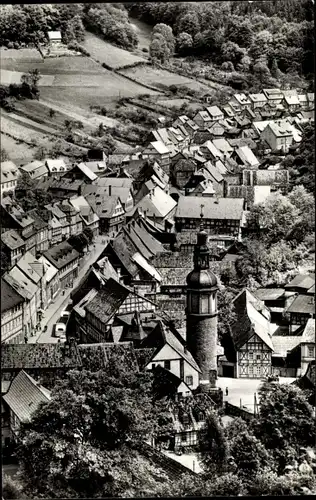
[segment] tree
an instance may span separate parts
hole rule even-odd
[[[56,113],[54,109],[50,108],[49,113],[50,118],[53,118],[54,117]]]
[[[268,450],[272,453],[278,464],[278,473],[283,472],[285,466],[293,456],[293,453],[297,453],[302,446],[313,446],[315,441],[314,438],[316,429],[313,414],[313,409],[309,404],[305,395],[302,390],[293,385],[270,383],[266,383],[259,389],[260,403],[260,411],[258,416],[253,425],[254,432]]]
[[[91,244],[93,240],[94,237],[93,232],[89,227],[88,227],[83,230],[83,234],[84,234],[88,241],[88,244]]]
[[[194,37],[200,30],[200,26],[199,19],[197,15],[194,11],[191,11],[180,17],[178,22],[176,26],[176,33],[180,33],[179,34],[184,32],[188,34],[192,37]]]
[[[20,483],[15,479],[7,475],[4,475],[3,479],[2,488],[2,494],[3,500],[26,500],[26,498],[23,492],[23,489]]]
[[[150,56],[153,61],[158,61],[162,63],[169,60],[170,56],[170,51],[168,47],[168,45],[164,37],[160,34],[156,34],[154,38],[152,40],[149,48]]]
[[[280,77],[281,72],[280,72],[276,58],[273,58],[270,72],[272,77],[278,80]]]
[[[212,475],[215,473],[224,473],[227,467],[228,453],[228,445],[223,428],[220,422],[219,417],[215,412],[210,412],[207,416],[205,429],[202,431],[200,439],[200,447],[203,467],[205,468],[207,475]]]
[[[176,42],[177,52],[181,55],[187,55],[192,50],[193,46],[193,40],[191,35],[187,33],[183,32],[181,32],[178,36],[176,40]]]
[[[244,478],[247,482],[261,470],[270,463],[269,455],[264,446],[254,434],[244,429],[237,434],[230,442],[230,452],[237,467],[237,472],[239,476]]]
[[[266,30],[262,30],[264,31],[259,32],[253,40],[248,52],[249,56],[254,60],[257,60],[260,56],[264,56],[264,55],[268,56],[272,48],[273,38],[270,32]]]
[[[174,54],[175,46],[175,39],[173,33],[172,28],[162,23],[160,23],[154,26],[152,33],[152,39],[153,39],[158,35],[162,35],[162,36],[166,42],[168,48],[171,56],[172,55]]]
[[[253,30],[249,18],[244,19],[244,18],[236,16],[232,16],[228,21],[228,25],[226,29],[226,35],[229,42],[235,43],[241,47],[248,47],[251,45],[253,37]]]
[[[27,212],[28,211],[35,208],[41,208],[47,204],[51,203],[52,198],[51,194],[44,189],[38,188],[36,180],[31,179],[28,173],[22,172],[18,179],[16,188],[15,193],[15,197],[20,206]]]
[[[249,212],[247,218],[247,224],[249,228],[256,233],[258,237],[263,239],[267,244],[275,243],[284,238],[288,234],[297,218],[299,215],[299,211],[290,201],[287,197],[279,193],[275,193],[267,198],[264,202],[253,206]]]
[[[168,479],[163,472],[151,465],[142,452],[143,441],[160,431],[158,418],[163,416],[165,410],[161,403],[152,401],[152,376],[149,372],[139,373],[126,366],[126,362],[119,353],[110,357],[105,370],[94,372],[82,370],[69,372],[64,380],[58,382],[53,391],[51,400],[38,409],[30,422],[22,426],[20,435],[18,453],[25,490],[34,496],[41,495],[58,498],[124,496],[137,496],[144,493],[150,496],[159,491],[161,495],[168,494]]]

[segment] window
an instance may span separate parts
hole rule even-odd
[[[249,376],[253,376],[253,369],[254,369],[253,365],[249,365]]]
[[[193,385],[193,376],[186,376],[185,378],[185,382],[188,386]]]
[[[253,360],[253,352],[249,352],[249,360]]]
[[[186,442],[187,440],[187,435],[186,434],[182,434],[181,436],[181,440],[182,442]]]
[[[164,364],[164,368],[168,370],[170,370],[170,366],[171,364],[169,360],[167,361],[165,361]]]
[[[260,360],[261,359],[261,355],[259,354],[257,354],[256,357],[257,360]]]
[[[151,368],[154,369],[156,365],[154,364],[156,363],[152,363],[152,364]]]
[[[308,346],[308,356],[310,357],[314,357],[314,346]]]

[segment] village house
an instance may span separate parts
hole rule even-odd
[[[195,171],[197,167],[197,165],[193,158],[186,158],[183,153],[183,157],[178,159],[177,161],[172,161],[170,172],[170,179],[174,185],[181,189],[183,189],[190,178]]]
[[[56,205],[66,216],[66,222],[69,229],[69,236],[74,236],[82,233],[83,227],[82,219],[80,214],[80,210],[71,204],[69,200],[64,199]]]
[[[85,197],[89,204],[92,208],[99,218],[99,234],[107,234],[111,237],[114,237],[122,227],[125,219],[125,212],[122,204],[120,200],[119,196],[115,195],[108,196],[104,195],[102,196],[98,194],[96,196],[92,193],[93,194],[86,194]]]
[[[48,169],[50,175],[53,176],[57,174],[62,174],[64,173],[71,168],[71,165],[66,165],[65,161],[62,159],[48,159],[44,160],[45,164]]]
[[[43,264],[45,272],[46,292],[46,296],[47,306],[53,301],[54,301],[60,291],[60,285],[61,287],[59,276],[59,271],[57,267],[56,267],[48,260],[42,255],[42,256],[37,260]]]
[[[9,268],[13,267],[14,265],[25,252],[25,242],[17,232],[13,228],[1,234],[1,250],[5,253],[8,258],[8,262]]]
[[[98,176],[86,165],[87,164],[82,162],[74,165],[72,169],[68,171],[63,175],[63,179],[68,178],[66,179],[77,180],[81,180],[88,184],[90,184],[98,178]]]
[[[206,129],[212,124],[213,120],[212,118],[207,111],[203,110],[205,111],[198,111],[194,117],[193,116],[193,121],[197,124],[200,129]]]
[[[271,322],[278,325],[284,325],[284,311],[288,308],[295,298],[296,295],[295,292],[289,291],[285,291],[284,288],[259,288],[253,292],[253,295],[261,301],[263,301],[266,307],[269,309],[271,317]]]
[[[3,279],[1,279],[1,343],[20,343],[24,342],[23,325],[23,309],[24,297],[18,293],[18,291]]]
[[[311,318],[315,318],[315,299],[314,295],[303,295],[299,294],[285,311],[289,318],[290,323],[292,330],[297,325],[306,325],[307,321]]]
[[[38,409],[41,404],[49,402],[51,398],[51,392],[40,384],[29,375],[25,371],[21,370],[11,383],[8,391],[2,398],[7,406],[9,415],[11,438],[14,442],[17,438],[20,430],[21,423],[26,423],[30,421],[34,412]]]
[[[282,103],[286,110],[287,110],[291,113],[293,113],[298,110],[299,110],[300,106],[300,101],[298,97],[297,91],[292,89],[293,90],[284,90],[282,91],[284,98]]]
[[[201,217],[202,212],[203,222],[206,231],[211,234],[222,235],[231,235],[238,239],[241,237],[241,228],[244,222],[244,199],[204,197],[188,197],[180,196],[175,216],[175,227],[178,232],[187,231],[197,231],[200,225]]]
[[[25,173],[28,174],[31,179],[34,180],[44,177],[46,177],[49,175],[49,171],[47,166],[46,166],[44,161],[34,160],[32,162],[20,167],[20,171]]]
[[[103,197],[110,196],[118,196],[120,200],[125,211],[128,211],[132,209],[134,205],[133,186],[133,179],[129,178],[115,177],[101,177],[96,180],[92,185],[87,186],[83,186],[82,191],[82,196],[94,194],[95,196],[99,195]]]
[[[19,177],[19,172],[17,166],[11,161],[5,161],[0,163],[1,183],[1,198],[4,193],[14,192],[17,185],[18,175]]]
[[[42,262],[34,258],[34,256],[27,251],[16,264],[16,267],[33,283],[38,287],[36,301],[40,309],[45,310],[47,306],[46,288],[47,284],[46,283],[45,268]]]
[[[36,255],[48,249],[50,243],[49,234],[49,226],[48,222],[44,220],[37,209],[32,209],[28,213],[34,221],[34,228],[36,232]]]
[[[180,126],[183,126],[186,130],[188,132],[189,136],[193,136],[196,131],[198,130],[199,126],[192,120],[185,115],[181,115],[173,122],[172,126],[176,128]]]
[[[236,148],[234,152],[232,153],[231,158],[235,160],[237,164],[243,168],[249,168],[256,169],[259,167],[260,163],[252,151],[248,146],[243,146]]]
[[[160,141],[152,141],[142,152],[142,159],[151,158],[156,160],[164,171],[169,175],[170,161],[170,152],[168,148]]]
[[[288,291],[294,292],[298,294],[310,294],[309,291],[310,290],[315,286],[315,273],[311,273],[307,274],[299,274],[294,277],[289,283],[285,285],[285,290]],[[312,294],[314,293],[316,292],[312,292]]]
[[[23,307],[23,337],[27,340],[31,336],[33,336],[35,329],[40,318],[41,303],[37,301],[40,297],[40,291],[38,286],[34,283],[21,271],[15,265],[10,271],[3,276],[3,279],[20,295],[24,298]]]
[[[267,102],[267,98],[264,93],[258,93],[254,94],[249,94],[249,98],[252,104],[252,109],[254,110],[262,108]]]
[[[62,42],[61,32],[59,31],[48,31],[47,36],[48,36],[49,44],[53,47],[59,46]]]
[[[206,141],[205,143],[200,146],[201,153],[202,153],[206,160],[217,161],[224,158],[224,154],[214,145],[214,142],[210,141]],[[233,152],[233,147],[232,150]]]
[[[144,184],[148,181],[150,181],[157,185],[166,192],[169,193],[169,175],[167,175],[157,162],[150,164],[149,165],[147,161],[138,171],[133,174],[133,189],[134,193],[138,193]]]
[[[80,338],[82,343],[89,343],[106,341],[114,342],[110,326],[113,324],[114,316],[134,313],[135,311],[144,312],[148,312],[149,315],[155,311],[155,304],[149,300],[114,280],[111,277],[100,291],[92,289],[74,308],[75,331],[77,338]]]
[[[314,361],[315,363],[315,319],[310,318],[307,322],[300,340],[301,356],[300,374],[301,376],[305,374],[311,362]]]
[[[249,97],[248,97],[243,93],[239,94],[234,94],[230,100],[228,104],[231,106],[236,104],[243,110],[247,109],[247,108],[251,109],[252,107],[252,103]]]
[[[263,92],[267,99],[270,104],[271,102],[276,105],[279,104],[281,104],[283,102],[284,98],[283,94],[281,90],[277,88],[273,89],[263,89]]]
[[[287,194],[289,187],[289,170],[255,170],[243,169],[241,176],[241,184],[247,186],[270,186],[271,193],[272,192],[279,190],[284,194]]]
[[[191,177],[185,187],[185,191],[186,195],[191,195],[198,196],[199,192],[209,196],[218,195],[216,196],[222,197],[223,195],[224,178],[217,168],[209,161],[203,165],[204,166],[195,172]],[[205,188],[207,190],[205,193]],[[206,181],[207,187],[205,184]]]
[[[219,138],[221,139],[214,139],[212,142],[215,147],[221,154],[224,159],[230,158],[234,150],[227,140],[223,138]]]
[[[80,179],[74,180],[66,178],[62,176],[58,178],[55,176],[40,181],[39,187],[51,193],[53,198],[62,200],[62,199],[73,196],[80,195],[82,187],[86,185],[85,181]]]
[[[213,122],[214,121],[223,120],[224,118],[224,114],[218,106],[209,106],[211,107],[207,107],[206,109],[210,116]]]
[[[167,222],[171,225],[173,224],[172,219],[175,210],[176,204],[175,200],[158,186],[154,186],[153,189],[136,204],[133,210],[140,209],[144,212],[146,216],[159,224],[163,224]],[[131,214],[131,211],[128,213]]]
[[[268,312],[262,302],[257,299],[249,290],[244,289],[233,300],[234,308],[237,316],[235,321],[231,327],[231,342],[228,341],[223,347],[225,352],[224,356],[219,358],[219,376],[239,378],[260,378],[271,375],[271,356],[274,349],[272,339]]]
[[[175,331],[171,331],[161,320],[150,334],[140,343],[140,348],[153,348],[153,354],[147,362],[146,368],[152,370],[157,366],[161,366],[175,375],[183,381],[189,389],[194,390],[198,387],[200,370],[196,362],[191,354],[187,349],[184,341],[180,334]],[[182,392],[181,385],[178,390]]]
[[[310,110],[314,110],[314,93],[307,93],[307,98],[309,107],[307,108]]]
[[[69,202],[79,211],[83,224],[83,230],[89,228],[92,232],[95,238],[99,233],[99,218],[98,216],[84,197],[83,195],[78,197],[69,199]]]
[[[293,131],[291,127],[287,122],[281,121],[271,122],[265,127],[260,136],[260,139],[266,141],[269,146],[270,146],[272,151],[280,150],[286,153],[289,149],[293,142]]]
[[[54,267],[58,269],[58,277],[60,281],[61,287],[63,290],[67,286],[71,286],[78,275],[79,254],[70,244],[64,241],[48,249],[43,255]]]

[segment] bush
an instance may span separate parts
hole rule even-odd
[[[142,52],[147,53],[150,51],[148,49],[144,47],[142,50]]]

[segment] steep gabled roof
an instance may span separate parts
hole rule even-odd
[[[76,346],[71,347],[66,344],[38,344],[3,344],[1,347],[1,367],[3,371],[22,369],[55,368],[76,368],[81,366],[81,360]]]
[[[9,407],[21,422],[29,422],[34,411],[36,411],[40,404],[49,402],[51,398],[50,391],[39,384],[29,375],[25,371],[21,370],[11,383],[9,390],[3,397],[4,401],[8,404]]]
[[[108,322],[114,315],[130,293],[130,290],[118,282],[110,278],[102,289],[98,291],[94,298],[85,306],[86,311],[92,314],[100,320],[103,324],[107,324]]]
[[[158,353],[165,344],[167,344],[175,350],[177,354],[187,361],[194,369],[200,372],[200,370],[196,362],[191,354],[185,347],[184,342],[180,334],[179,333],[177,337],[162,321],[159,321],[153,331],[142,341],[141,345],[143,348],[147,347],[152,348],[156,347],[156,351],[153,357]]]
[[[233,302],[237,316],[236,322],[232,325],[232,332],[233,340],[236,350],[239,350],[255,333],[273,352],[273,344],[270,332],[270,322],[261,314],[257,308],[261,307],[260,301],[248,290],[244,289],[234,298]]]
[[[18,293],[18,291],[14,289],[11,285],[1,278],[1,314],[24,302],[24,297]]]

